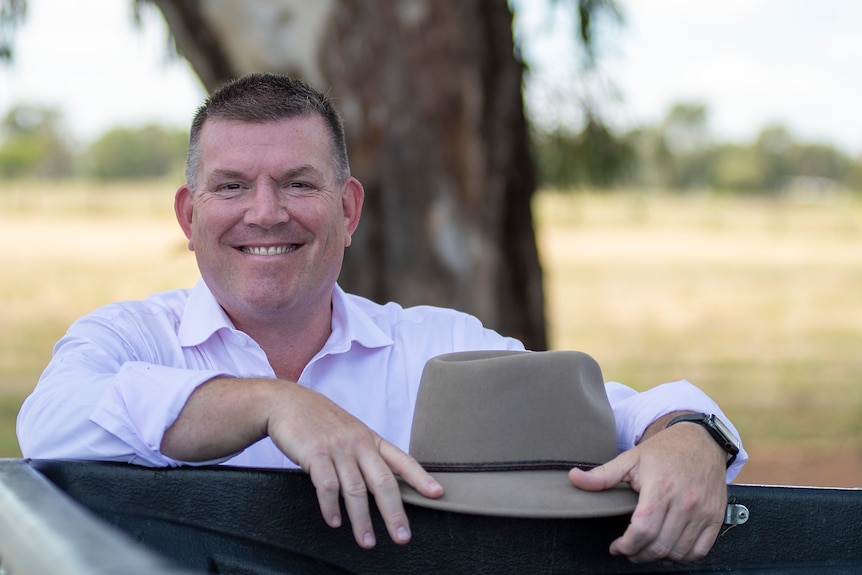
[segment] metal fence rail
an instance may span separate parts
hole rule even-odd
[[[156,574],[179,575],[190,573],[175,567],[162,557],[136,544],[124,533],[107,525],[84,507],[70,498],[34,468],[19,460],[0,460],[0,572],[10,575],[152,575]]]
[[[411,506],[407,509],[414,536],[409,546],[391,544],[378,514],[374,518],[379,546],[367,552],[354,543],[349,526],[330,530],[320,517],[312,485],[304,472],[215,468],[152,469],[119,464],[51,461],[0,460],[0,556],[9,575],[55,574],[80,575],[116,573],[149,575],[191,573],[231,573],[248,575],[341,573],[396,574],[521,573],[538,574],[668,573],[823,574],[862,573],[862,490],[733,485],[729,487],[729,503],[744,505],[748,512],[747,522],[726,529],[706,559],[687,566],[659,563],[638,566],[608,554],[608,546],[626,527],[628,517],[593,519],[509,519],[443,512]]]

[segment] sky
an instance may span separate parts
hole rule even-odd
[[[186,128],[195,110],[205,96],[205,91],[185,60],[170,56],[166,27],[157,9],[148,5],[142,10],[143,26],[135,27],[131,0],[28,0],[27,20],[17,28],[14,45],[14,58],[11,64],[0,63],[0,116],[13,105],[21,102],[59,108],[64,114],[73,134],[83,141],[92,140],[111,128],[119,125],[133,127],[152,122]]]
[[[617,129],[658,124],[674,102],[703,103],[708,109],[710,130],[718,141],[749,142],[768,124],[784,124],[799,141],[829,143],[853,155],[862,155],[862,115],[857,110],[862,92],[862,4],[857,0],[620,0],[626,18],[624,25],[601,28],[602,109]],[[145,6],[143,27],[133,26],[131,0],[29,0],[29,16],[16,34],[14,62],[0,65],[0,115],[19,101],[60,108],[73,132],[82,141],[92,140],[112,126],[139,126],[152,121],[184,128],[206,94],[185,60],[169,57],[166,29],[156,8]],[[571,46],[573,25],[564,13],[549,11],[550,0],[512,0],[518,14],[517,30],[524,39],[523,51],[531,66],[528,95],[530,109],[539,121],[573,122],[581,80]]]
[[[700,103],[706,106],[714,139],[750,143],[766,125],[784,124],[797,140],[832,144],[853,155],[862,155],[862,32],[862,3],[857,0],[620,0],[626,17],[623,26],[602,27],[599,64],[608,82],[617,89],[619,104],[607,114],[622,128],[659,124],[674,102]],[[564,14],[556,13],[551,27],[539,8],[549,1],[521,0],[516,4],[531,11],[523,14],[532,42],[525,47],[539,91],[559,94],[562,86],[577,84],[574,60],[564,55],[572,53],[571,34],[556,33],[573,27]]]

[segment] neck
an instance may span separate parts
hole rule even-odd
[[[266,354],[270,364],[278,378],[296,382],[305,367],[322,348],[331,334],[332,310],[330,305],[318,311],[306,310],[301,314],[280,315],[272,314],[261,319],[248,321],[233,321],[236,327],[247,334],[258,343]]]

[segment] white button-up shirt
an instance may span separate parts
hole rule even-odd
[[[215,377],[276,377],[261,347],[246,334],[236,329],[202,280],[194,289],[162,292],[144,300],[109,304],[77,320],[55,347],[54,356],[19,413],[17,431],[24,457],[119,461],[150,466],[174,466],[183,464],[159,452],[164,431],[174,422],[194,388]],[[393,303],[381,305],[345,292],[336,286],[333,296],[332,332],[326,343],[304,369],[298,383],[323,394],[402,450],[408,451],[413,409],[424,364],[433,356],[454,351],[477,350],[524,350],[522,343],[483,327],[477,318],[454,310],[425,306],[405,308]],[[687,381],[664,384],[640,393],[613,381],[605,385],[616,419],[619,450],[631,449],[652,420],[678,410],[714,413],[727,420],[713,401]],[[266,437],[237,454],[212,463],[249,467],[296,468]],[[747,458],[743,451],[727,474],[731,481]]]

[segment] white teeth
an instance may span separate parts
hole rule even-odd
[[[288,245],[265,247],[242,247],[242,252],[253,255],[281,255],[295,251],[297,247],[294,243],[288,246]]]

